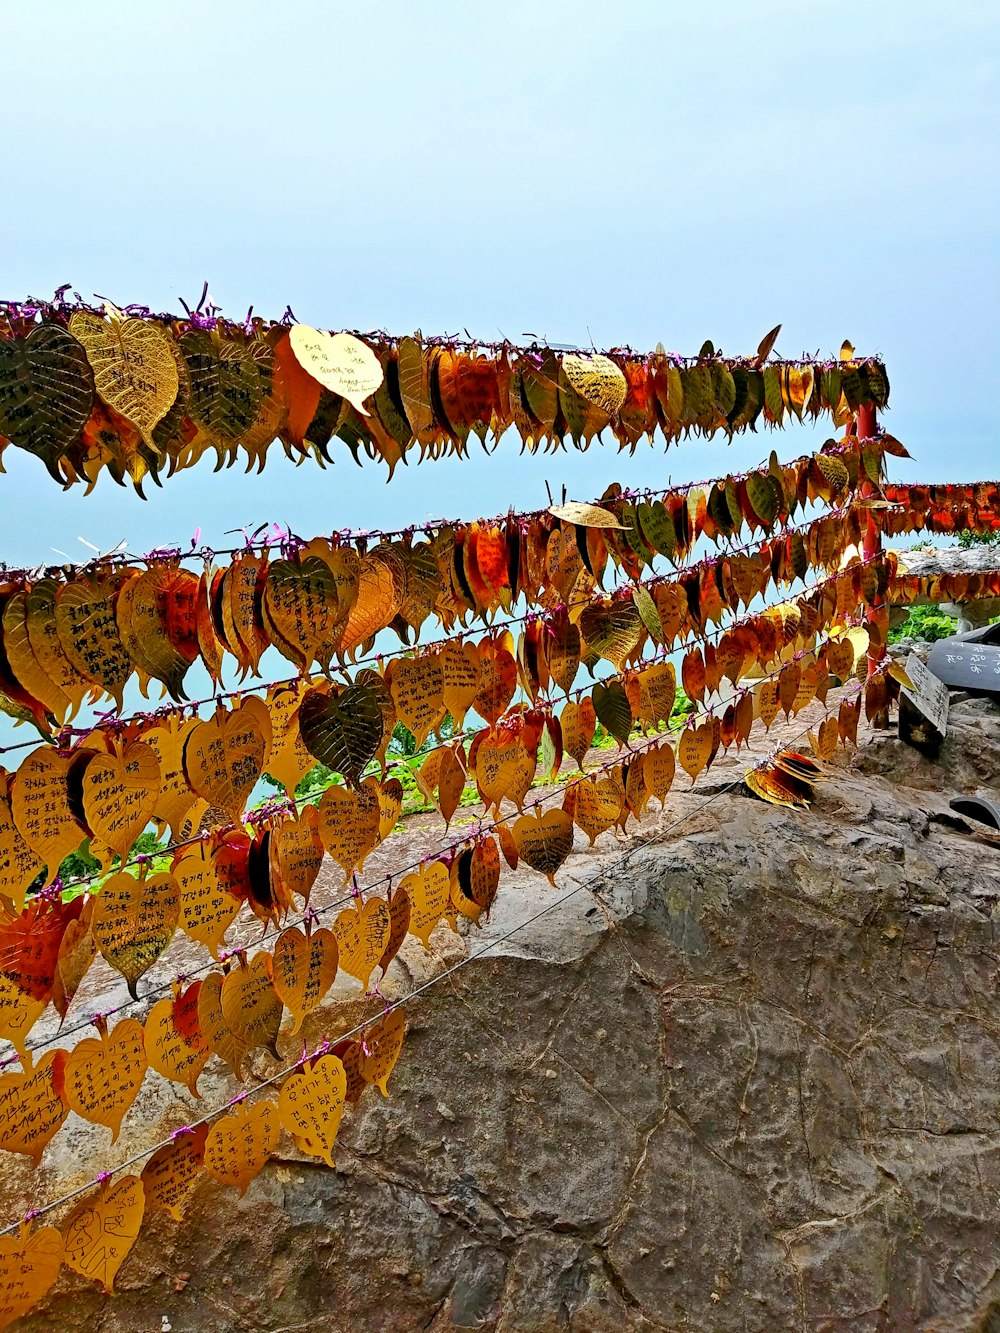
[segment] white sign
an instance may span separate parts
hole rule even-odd
[[[901,691],[910,701],[933,725],[942,736],[946,734],[949,700],[949,691],[946,685],[930,671],[928,667],[915,653],[911,653],[905,662],[905,670],[914,686],[913,690],[903,687]]]

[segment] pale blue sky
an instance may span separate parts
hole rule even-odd
[[[552,341],[696,350],[707,336],[728,352],[747,352],[779,320],[781,353],[836,349],[844,337],[885,356],[894,389],[887,423],[915,455],[896,475],[952,480],[996,475],[998,10],[994,3],[884,2],[878,5],[616,3],[382,4],[41,0],[1,6],[6,111],[0,237],[4,297],[49,296],[58,285],[164,309],[196,299],[204,278],[227,314],[294,312],[319,326],[543,336]],[[507,440],[494,457],[400,469],[389,487],[375,465],[357,470],[345,450],[336,469],[292,468],[277,451],[261,477],[198,466],[141,501],[103,477],[94,495],[59,492],[33,457],[7,450],[2,556],[10,563],[54,560],[52,546],[86,556],[76,537],[141,549],[275,519],[306,535],[340,526],[395,525],[439,514],[469,515],[542,502],[545,478],[584,499],[614,480],[651,484],[710,476],[778,452],[793,457],[809,444],[803,430],[737,444],[697,441],[624,459],[610,449],[525,460]]]

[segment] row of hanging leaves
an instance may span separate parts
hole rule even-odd
[[[280,934],[273,951],[261,950],[250,961],[242,954],[201,981],[175,983],[174,990],[151,1008],[144,1023],[126,1017],[110,1028],[98,1019],[96,1036],[80,1042],[72,1051],[52,1050],[35,1063],[26,1055],[23,1073],[0,1076],[0,1146],[38,1161],[71,1110],[118,1135],[124,1116],[137,1097],[149,1069],[197,1094],[198,1079],[211,1054],[219,1055],[240,1079],[247,1056],[263,1047],[277,1058],[284,1008],[292,1014],[294,1036],[325,997],[340,969],[366,986],[374,969],[385,971],[408,932],[427,944],[436,924],[487,913],[499,886],[502,856],[514,869],[521,860],[551,880],[572,849],[574,824],[593,837],[642,814],[651,799],[664,802],[675,772],[674,744],[656,737],[564,791],[562,806],[542,813],[540,807],[421,864],[386,897],[360,898],[336,918],[332,930],[293,927]],[[141,1174],[109,1179],[71,1211],[62,1228],[24,1226],[0,1243],[0,1327],[26,1312],[50,1289],[63,1264],[109,1291],[148,1214],[161,1211],[179,1220],[200,1179],[208,1175],[243,1192],[276,1149],[284,1129],[300,1152],[330,1164],[343,1113],[373,1084],[388,1096],[388,1082],[406,1034],[403,1012],[397,1007],[369,1020],[362,1034],[321,1044],[267,1083],[280,1086],[276,1100],[266,1093],[250,1103],[245,1094],[174,1135],[151,1155]],[[816,761],[786,750],[752,778],[751,787],[767,799],[790,805],[805,801],[822,769]],[[818,761],[829,759],[838,743],[856,743],[861,691],[842,699],[811,737]],[[685,743],[712,758],[720,743],[720,719],[705,717],[676,742],[683,764]],[[93,930],[82,909],[69,919],[82,930]],[[107,1243],[106,1221],[113,1219],[113,1243]],[[56,916],[66,908],[51,902],[45,909]]]
[[[356,672],[346,685],[326,680],[278,683],[263,699],[250,695],[204,720],[183,718],[178,711],[101,722],[72,746],[41,745],[0,782],[0,890],[17,904],[44,867],[50,882],[62,861],[85,842],[102,865],[125,859],[150,821],[182,838],[196,831],[209,808],[240,822],[248,799],[265,771],[291,794],[316,760],[356,788],[373,762],[385,767],[388,746],[397,722],[409,729],[418,748],[448,715],[460,730],[470,709],[492,728],[507,714],[519,686],[529,702],[518,706],[539,727],[553,719],[552,690],[570,694],[582,665],[610,661],[620,680],[598,680],[589,688],[594,716],[621,742],[640,715],[642,672],[624,672],[630,662],[639,665],[648,646],[661,655],[686,637],[692,622],[691,600],[680,582],[635,585],[628,596],[591,601],[576,619],[565,607],[528,622],[516,640],[507,629],[461,643],[451,641]],[[725,632],[717,643],[688,649],[681,672],[686,692],[695,701],[715,690],[724,674],[734,681],[756,664],[768,664],[801,633],[810,634],[883,595],[890,585],[892,561],[855,561],[798,601],[771,607]],[[751,602],[772,573],[771,565],[749,563],[710,585],[717,598],[714,617],[731,608]],[[666,662],[646,669],[674,672]],[[882,633],[875,618],[868,632]]]
[[[215,319],[186,319],[59,305],[39,309],[0,305],[0,436],[37,456],[59,484],[94,483],[104,468],[119,482],[159,481],[213,451],[219,468],[245,455],[247,469],[263,468],[268,448],[279,438],[289,458],[332,462],[331,443],[338,439],[359,463],[363,455],[386,462],[390,473],[416,449],[420,458],[467,453],[470,437],[494,441],[512,427],[528,450],[586,446],[606,428],[624,449],[659,431],[668,442],[686,434],[724,434],[828,414],[841,426],[864,404],[886,407],[890,387],[882,362],[858,357],[846,342],[837,362],[768,362],[778,330],[771,331],[754,358],[724,358],[709,341],[690,362],[658,350],[654,354],[559,352],[546,347],[461,350],[455,342],[326,333],[306,326],[253,321],[242,327]]]
[[[450,633],[457,624],[512,608],[517,598],[553,617],[563,611],[579,628],[586,645],[580,656],[590,665],[602,655],[603,621],[610,616],[649,625],[654,637],[699,629],[770,585],[804,577],[809,568],[835,568],[847,547],[860,539],[862,511],[854,505],[761,541],[752,552],[721,552],[671,578],[654,579],[646,592],[625,586],[608,595],[599,591],[612,555],[618,573],[637,580],[659,555],[675,553],[676,515],[688,530],[691,507],[631,506],[634,526],[618,528],[613,499],[607,507],[578,506],[569,519],[550,514],[521,530],[469,528],[457,541],[451,528],[430,542],[384,542],[365,554],[320,538],[278,560],[265,551],[238,556],[226,567],[197,574],[176,560],[155,560],[146,569],[116,562],[38,579],[20,578],[0,587],[0,709],[50,735],[71,719],[85,702],[107,695],[120,710],[124,687],[136,675],[144,693],[152,679],[181,701],[185,674],[199,658],[215,685],[221,680],[225,654],[233,656],[243,677],[260,672],[261,656],[272,646],[303,673],[372,652],[378,632],[392,627],[404,643],[433,616]],[[712,507],[735,522],[742,509],[725,501],[725,488],[715,487],[703,509],[702,532]],[[775,491],[760,474],[752,474],[773,498]],[[839,456],[828,461],[848,473]]]
[[[505,801],[521,812],[534,781],[555,781],[568,755],[582,771],[599,721],[622,747],[635,733],[657,734],[670,720],[677,690],[674,665],[661,659],[605,679],[561,707],[511,705],[517,675],[510,648],[489,638],[473,649],[471,669],[445,687],[440,658],[423,658],[403,688],[387,689],[380,677],[352,684],[336,696],[301,685],[278,705],[306,758],[285,774],[293,780],[315,753],[345,776],[346,783],[330,785],[315,808],[264,808],[248,825],[242,803],[266,764],[268,713],[261,700],[249,699],[206,723],[192,722],[169,738],[157,728],[112,742],[107,753],[83,745],[65,757],[45,748],[26,759],[0,804],[0,888],[6,903],[0,921],[0,1033],[23,1051],[28,1033],[50,999],[64,1018],[86,968],[98,952],[124,977],[134,997],[137,984],[181,929],[215,955],[244,903],[265,923],[278,924],[301,898],[306,903],[325,851],[342,870],[345,885],[398,824],[404,789],[386,767],[386,739],[398,706],[424,737],[449,708],[461,727],[467,708],[477,707],[488,723],[466,746],[460,737],[432,748],[415,774],[418,787],[449,824],[470,782],[486,810],[500,816]],[[780,711],[790,718],[815,699],[824,702],[832,678],[846,682],[885,617],[869,613],[863,638],[838,628],[818,642],[820,631],[845,624],[845,605],[859,611],[878,591],[855,565],[809,594],[746,618],[714,644],[690,647],[682,662],[681,679],[690,698],[703,704],[726,678],[742,691],[711,720],[711,746],[705,747],[706,728],[687,728],[678,739],[678,763],[694,780],[718,750],[745,743],[755,716],[768,728]],[[125,860],[133,840],[150,819],[174,818],[183,832],[209,803],[225,820],[207,837],[180,840],[169,871],[150,876],[145,862],[136,876],[120,869],[86,905],[45,894],[24,905],[25,890],[46,860],[52,865],[86,834],[93,853],[109,860],[113,852]],[[176,783],[164,789],[154,766],[158,747],[170,738],[182,757]],[[599,831],[586,785],[576,791],[578,825],[593,839]],[[190,787],[191,750],[214,755],[211,765],[198,764],[197,792]],[[739,682],[765,667],[771,668],[752,692]],[[637,767],[632,777],[652,791],[650,772]],[[418,719],[409,712],[409,702],[430,696]],[[550,659],[561,671],[565,646]]]

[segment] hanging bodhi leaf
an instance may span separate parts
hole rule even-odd
[[[20,1056],[27,1054],[27,1039],[34,1025],[46,1008],[47,998],[36,999],[23,992],[8,976],[0,975],[0,1038],[10,1041]]]
[[[356,791],[337,785],[331,785],[323,794],[318,809],[319,833],[325,850],[344,871],[345,884],[356,870],[362,867],[366,858],[378,844],[380,827],[379,784],[375,778],[369,778]]]
[[[224,978],[220,973],[212,972],[202,980],[198,994],[198,1021],[199,1029],[213,1052],[220,1056],[238,1078],[247,1047],[230,1029],[223,1016],[221,1002],[221,995]]]
[[[478,646],[469,640],[458,644],[449,642],[443,647],[440,657],[442,676],[442,695],[445,706],[452,717],[456,731],[462,729],[467,710],[471,707],[479,691],[482,674],[482,667]]]
[[[376,896],[343,910],[334,921],[333,930],[338,942],[340,969],[358,980],[363,990],[367,990],[371,974],[382,956],[392,928],[388,904],[385,899]]]
[[[55,1227],[43,1227],[32,1231],[29,1223],[25,1223],[13,1234],[0,1237],[0,1330],[5,1329],[32,1309],[53,1286],[59,1274],[64,1255],[63,1237]]]
[[[59,1091],[66,1056],[64,1051],[49,1051],[34,1066],[28,1065],[24,1072],[0,1075],[0,1150],[24,1154],[32,1159],[34,1166],[38,1165],[44,1149],[61,1127],[70,1111]]]
[[[384,976],[390,964],[397,954],[408,931],[410,916],[410,902],[407,893],[398,886],[395,891],[390,892],[388,906],[390,921],[390,929],[388,938],[377,966]]]
[[[44,867],[43,861],[25,840],[15,824],[7,791],[7,778],[0,773],[0,894],[10,899],[16,912],[20,912],[24,905],[26,890]]]
[[[364,1031],[361,1044],[360,1072],[366,1083],[378,1086],[384,1097],[388,1097],[387,1082],[401,1051],[406,1028],[405,1016],[401,1008],[397,1007]]]
[[[834,496],[846,489],[850,481],[850,475],[847,467],[841,459],[827,454],[820,453],[815,456],[814,460],[818,469],[829,486]]]
[[[616,414],[624,404],[628,391],[628,383],[623,372],[610,358],[599,354],[587,355],[568,353],[561,357],[561,368],[575,391],[583,398],[597,406],[608,416]]]
[[[68,330],[83,346],[93,371],[96,392],[105,402],[138,428],[147,444],[153,446],[152,430],[172,407],[179,390],[179,375],[171,340],[159,324],[140,318],[123,318],[113,309],[108,320],[91,311],[76,311],[69,320]]]
[[[90,1122],[106,1126],[112,1130],[112,1142],[116,1141],[125,1115],[137,1096],[147,1069],[143,1025],[134,1019],[126,1018],[119,1021],[111,1031],[99,1030],[99,1037],[82,1040],[67,1056],[64,1069],[63,1094],[69,1108]]]
[[[226,930],[238,914],[241,904],[220,882],[215,858],[209,845],[201,841],[181,850],[170,869],[179,890],[178,925],[188,936],[204,946],[215,959]]]
[[[202,1175],[204,1146],[209,1130],[208,1125],[200,1125],[193,1129],[185,1130],[151,1156],[144,1167],[140,1178],[143,1186],[146,1212],[163,1211],[175,1221],[181,1222],[184,1210]]]
[[[517,819],[510,830],[519,855],[528,865],[546,876],[555,887],[554,875],[569,855],[573,845],[573,818],[563,809],[553,809],[544,814],[524,815]]]
[[[294,1017],[293,1033],[298,1031],[306,1015],[318,1006],[329,990],[336,976],[338,965],[338,947],[336,937],[329,929],[323,928],[307,933],[290,927],[280,935],[274,946],[272,983],[279,998]]]
[[[196,981],[183,990],[178,989],[152,1006],[146,1018],[144,1044],[149,1067],[166,1079],[186,1085],[193,1096],[198,1097],[197,1084],[199,1076],[211,1053],[208,1043],[201,1032],[198,1021],[198,1001],[201,983]]]
[[[390,688],[399,721],[413,733],[415,748],[419,750],[431,729],[441,721],[445,712],[443,693],[443,676],[440,658],[435,654],[429,653],[423,656],[398,660],[392,663]]]
[[[636,517],[644,539],[654,550],[670,559],[674,557],[677,541],[676,533],[672,519],[663,502],[658,500],[651,503],[642,502],[636,506]]]
[[[667,742],[663,742],[646,750],[641,757],[643,782],[649,797],[657,799],[663,808],[674,778],[676,758],[673,745]]]
[[[594,504],[572,501],[549,507],[548,512],[563,521],[583,527],[602,529],[622,529],[622,525],[611,511]]]
[[[318,556],[305,555],[295,560],[272,561],[267,569],[262,604],[265,626],[275,631],[269,636],[282,653],[303,671],[317,661],[323,669],[329,664],[341,629],[346,621],[348,612],[338,601],[336,580],[329,564]]]
[[[74,1208],[64,1226],[64,1263],[84,1277],[98,1282],[106,1294],[112,1294],[114,1278],[138,1236],[144,1213],[144,1191],[140,1176],[128,1175],[116,1182],[107,1181],[97,1197],[89,1196]]]
[[[332,1168],[335,1164],[331,1154],[345,1105],[347,1085],[345,1070],[339,1058],[331,1053],[323,1055],[309,1063],[285,1080],[279,1093],[278,1113],[281,1124],[291,1136],[300,1151],[323,1160]]]
[[[87,904],[78,920],[69,922],[59,943],[59,956],[56,961],[56,975],[52,985],[52,1007],[61,1018],[65,1017],[79,986],[97,956],[97,947],[91,928],[92,904]]]
[[[183,752],[183,767],[190,789],[213,805],[221,808],[238,821],[242,816],[245,803],[264,770],[270,746],[271,733],[270,718],[266,704],[259,698],[249,696],[236,702],[230,711],[220,704],[213,718],[195,725],[185,738]]]
[[[150,745],[136,740],[111,753],[94,755],[87,764],[82,779],[84,815],[93,837],[124,861],[134,842],[153,816],[160,788],[160,770],[156,753]],[[92,840],[90,852],[105,863],[111,858],[102,856]]]
[[[771,527],[779,514],[779,499],[769,477],[758,472],[750,472],[745,479],[746,493],[754,514],[767,527]]]
[[[451,747],[444,747],[442,751],[438,782],[437,805],[448,827],[459,805],[465,788],[467,777],[462,755],[461,744]]]
[[[118,578],[87,575],[58,585],[55,598],[55,622],[60,645],[66,657],[80,676],[113,697],[121,711],[124,686],[133,672],[133,664],[122,643],[115,612],[115,602],[121,582]]]
[[[319,831],[319,819],[316,807],[307,806],[300,810],[297,818],[283,820],[272,829],[269,847],[271,878],[280,882],[288,895],[298,895],[307,902],[322,863],[324,851]]]
[[[199,581],[195,575],[172,562],[165,562],[131,576],[118,593],[115,609],[116,620],[123,645],[129,657],[140,671],[165,685],[172,698],[179,701],[184,698],[183,682],[186,672],[199,653],[197,630],[197,604]]]
[[[364,768],[374,757],[383,741],[385,727],[382,709],[373,689],[355,682],[338,693],[327,695],[314,690],[307,691],[300,706],[298,718],[300,733],[308,751],[331,770],[342,775],[353,787],[359,785]]]
[[[400,886],[406,893],[410,903],[408,931],[421,941],[425,949],[430,949],[429,939],[435,927],[444,916],[448,907],[450,886],[448,869],[442,861],[431,861],[403,878]]]
[[[599,655],[611,661],[617,671],[621,671],[626,660],[638,645],[643,633],[642,622],[635,604],[631,599],[627,601],[617,598],[608,605],[592,605],[585,608],[579,618],[578,625],[581,636],[587,647]]]
[[[489,638],[482,640],[478,646],[481,670],[480,685],[471,707],[493,727],[501,715],[505,712],[513,697],[517,686],[517,664],[512,654],[504,644]]]
[[[687,727],[680,734],[677,757],[682,767],[692,779],[692,786],[700,773],[708,763],[711,755],[713,743],[713,727],[710,719],[695,727]]]
[[[206,1138],[203,1158],[205,1170],[222,1184],[235,1186],[243,1196],[251,1182],[259,1173],[277,1146],[280,1138],[281,1125],[276,1104],[267,1098],[250,1104],[242,1100],[212,1125]]]
[[[64,481],[58,466],[61,456],[77,441],[90,415],[94,401],[94,379],[84,348],[72,334],[57,325],[47,324],[35,328],[24,338],[17,337],[0,341],[0,434],[41,459],[49,472],[61,485]]]
[[[600,834],[613,826],[619,819],[623,806],[621,789],[610,777],[592,778],[577,783],[567,793],[567,798],[572,797],[572,807],[571,813],[575,823],[586,833],[592,846]]]
[[[56,720],[64,721],[71,712],[71,700],[49,676],[37,659],[31,645],[27,621],[27,592],[20,590],[7,595],[2,614],[2,644],[13,679]]]
[[[645,726],[655,726],[660,723],[669,721],[676,697],[676,677],[673,662],[659,662],[644,668],[639,674],[638,679],[640,687],[639,719]]]
[[[474,768],[478,790],[485,805],[498,809],[503,798],[511,799],[520,809],[535,772],[535,762],[520,743],[518,733],[503,727],[499,732],[479,733],[470,749],[470,763]]]
[[[592,699],[588,696],[583,698],[579,703],[570,702],[565,705],[560,716],[563,745],[565,751],[574,758],[578,766],[582,769],[584,759],[592,743],[595,734],[597,721],[596,713]]]
[[[647,588],[640,584],[635,584],[632,588],[632,596],[642,624],[655,643],[660,644],[664,643],[664,637],[662,621],[656,603]]]
[[[276,1043],[282,1017],[283,1006],[273,987],[272,976],[272,958],[267,952],[260,952],[248,963],[244,961],[230,971],[223,981],[221,989],[221,1009],[224,1022],[246,1054],[259,1047],[265,1047],[278,1058]]]
[[[94,900],[91,928],[97,947],[107,962],[126,979],[131,997],[137,998],[136,983],[167,948],[175,933],[179,919],[180,891],[176,879],[169,873],[156,874],[146,879],[147,866],[142,865],[138,879],[127,872],[121,872],[108,879]]]
[[[627,742],[632,730],[633,722],[633,713],[625,689],[620,681],[613,680],[608,684],[598,681],[592,689],[592,702],[597,719],[609,734],[622,745]]]
[[[190,383],[192,419],[205,430],[226,440],[236,440],[250,431],[258,414],[263,396],[261,377],[249,346],[221,338],[219,331],[192,329],[180,337],[179,346],[187,368]]]
[[[554,887],[556,871],[573,850],[573,817],[564,810],[549,810],[544,814],[524,814],[512,825],[511,832],[519,857],[535,870],[539,870]]]
[[[579,669],[581,657],[581,642],[578,627],[570,621],[567,611],[563,608],[553,613],[543,631],[543,647],[547,669],[552,680],[562,691],[569,693]]]
[[[289,330],[289,345],[300,365],[325,388],[347,400],[362,416],[369,414],[363,404],[382,385],[384,374],[381,363],[371,348],[352,335],[345,333],[330,334],[298,323]]]

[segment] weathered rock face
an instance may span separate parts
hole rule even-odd
[[[665,817],[627,844],[577,850],[553,892],[535,877],[512,877],[485,932],[461,942],[439,927],[434,958],[408,943],[394,983],[402,992],[466,952],[497,942],[491,954],[462,968],[409,1008],[410,1033],[386,1103],[373,1092],[340,1131],[337,1171],[289,1156],[268,1166],[242,1199],[210,1182],[201,1186],[180,1227],[158,1218],[143,1232],[110,1300],[69,1276],[24,1328],[176,1333],[484,1329],[500,1332],[675,1330],[979,1330],[1000,1330],[1000,1031],[996,1011],[1000,838],[948,812],[949,796],[988,789],[1000,776],[1000,713],[984,700],[956,705],[939,766],[879,735],[823,788],[811,813],[784,811],[720,789],[743,765],[720,759],[709,786],[671,799]],[[170,1090],[157,1120],[136,1127],[145,1142],[193,1113],[183,1091]],[[558,898],[559,906],[504,941],[507,932]]]

